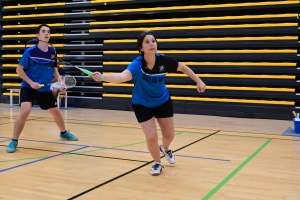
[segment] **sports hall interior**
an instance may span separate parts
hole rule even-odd
[[[142,200],[155,199],[182,200],[255,200],[300,200],[300,133],[295,133],[295,125],[293,111],[300,114],[300,19],[300,0],[81,0],[0,0],[0,200],[37,199],[73,199]],[[51,27],[50,43],[57,49],[58,57],[80,67],[105,74],[122,72],[140,54],[137,50],[137,37],[141,31],[150,30],[157,39],[158,52],[172,57],[190,67],[206,84],[206,92],[197,93],[195,82],[181,72],[166,74],[165,82],[173,101],[175,129],[175,137],[171,147],[178,162],[174,165],[169,164],[162,155],[164,167],[160,176],[150,176],[149,171],[153,161],[147,149],[145,138],[133,112],[131,100],[133,81],[117,83],[96,82],[73,66],[61,65],[66,73],[76,78],[78,85],[59,95],[59,109],[65,120],[66,125],[80,140],[71,142],[62,140],[58,137],[59,131],[50,114],[34,105],[20,138],[18,151],[10,155],[4,151],[12,136],[15,120],[19,113],[19,93],[22,80],[15,70],[24,51],[24,46],[28,40],[36,38],[36,27],[44,22]],[[160,128],[157,123],[159,140],[161,140]]]

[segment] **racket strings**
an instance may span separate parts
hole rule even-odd
[[[77,82],[75,78],[71,76],[65,76],[64,78],[64,82],[67,87],[71,87],[75,86]]]

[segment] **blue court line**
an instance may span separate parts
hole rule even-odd
[[[55,144],[60,144],[73,146],[86,147],[86,146],[89,147],[88,145],[74,144],[65,143],[61,142],[53,142],[47,141],[37,140],[23,139],[18,139],[21,140],[25,141],[38,142],[48,143]],[[9,137],[4,137],[0,136],[0,138],[7,138]],[[106,148],[104,147],[98,147],[101,148]]]
[[[231,160],[216,158],[203,157],[199,156],[189,156],[177,154],[173,154],[176,156],[181,157],[194,158],[203,159],[210,160],[214,160],[226,162],[230,162]],[[106,148],[104,149],[113,150],[125,151],[132,152],[136,152],[149,154],[150,153],[146,151],[136,150],[131,150],[119,148]],[[89,147],[96,148],[100,148],[96,146],[91,146]]]
[[[197,156],[189,156],[177,154],[173,154],[176,156],[181,157],[192,158],[196,158],[209,160],[213,160],[226,162],[230,162],[232,160],[222,159],[216,158],[212,158]]]
[[[53,144],[57,144],[73,146],[85,147],[85,148],[89,147],[94,148],[101,148],[111,150],[127,151],[132,152],[136,152],[145,153],[149,154],[149,152],[137,150],[132,150],[117,148],[112,148],[100,146],[92,146],[77,144],[72,144],[60,142],[56,142],[44,141],[38,140],[22,139],[18,139],[21,140],[35,142],[49,143]],[[188,156],[173,154],[180,157],[185,157],[196,158],[210,160],[217,160],[225,162],[229,162],[232,160],[228,160],[216,158],[209,158],[197,156]],[[7,137],[6,137],[0,136],[0,138],[9,138]]]
[[[68,153],[72,153],[72,152],[80,150],[88,147],[89,146],[86,146],[73,150],[66,152],[65,152],[51,156],[44,158],[40,159],[25,163],[11,167],[0,170],[0,173],[6,171],[10,170],[24,166],[38,162],[52,158],[63,155]]]

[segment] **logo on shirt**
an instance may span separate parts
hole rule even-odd
[[[165,68],[162,64],[160,67],[159,65],[159,71],[162,72],[163,72]]]
[[[143,73],[142,79],[147,82],[152,83],[159,83],[163,81],[164,80],[164,76],[152,76],[144,74]]]

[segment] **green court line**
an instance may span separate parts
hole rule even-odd
[[[269,139],[259,148],[251,155],[242,163],[233,171],[222,181],[214,188],[207,194],[201,199],[203,200],[207,200],[209,199],[219,190],[235,175],[247,164],[260,152],[273,140],[271,139]]]
[[[36,159],[48,157],[46,156],[39,156],[39,157],[25,158],[16,159],[10,160],[0,160],[0,162],[11,162],[25,160],[32,160]]]
[[[95,152],[104,150],[108,150],[108,148],[99,148],[95,150],[84,151],[78,152],[72,152],[72,154],[80,154],[84,153]],[[134,146],[134,145],[146,143],[146,141],[141,141],[143,142],[139,142],[128,144],[123,145],[119,146],[110,147],[109,149],[118,148],[129,146]],[[182,132],[179,132],[175,133],[175,135],[179,135],[184,133]],[[162,138],[159,138],[160,141]],[[92,147],[95,148],[97,147]]]

